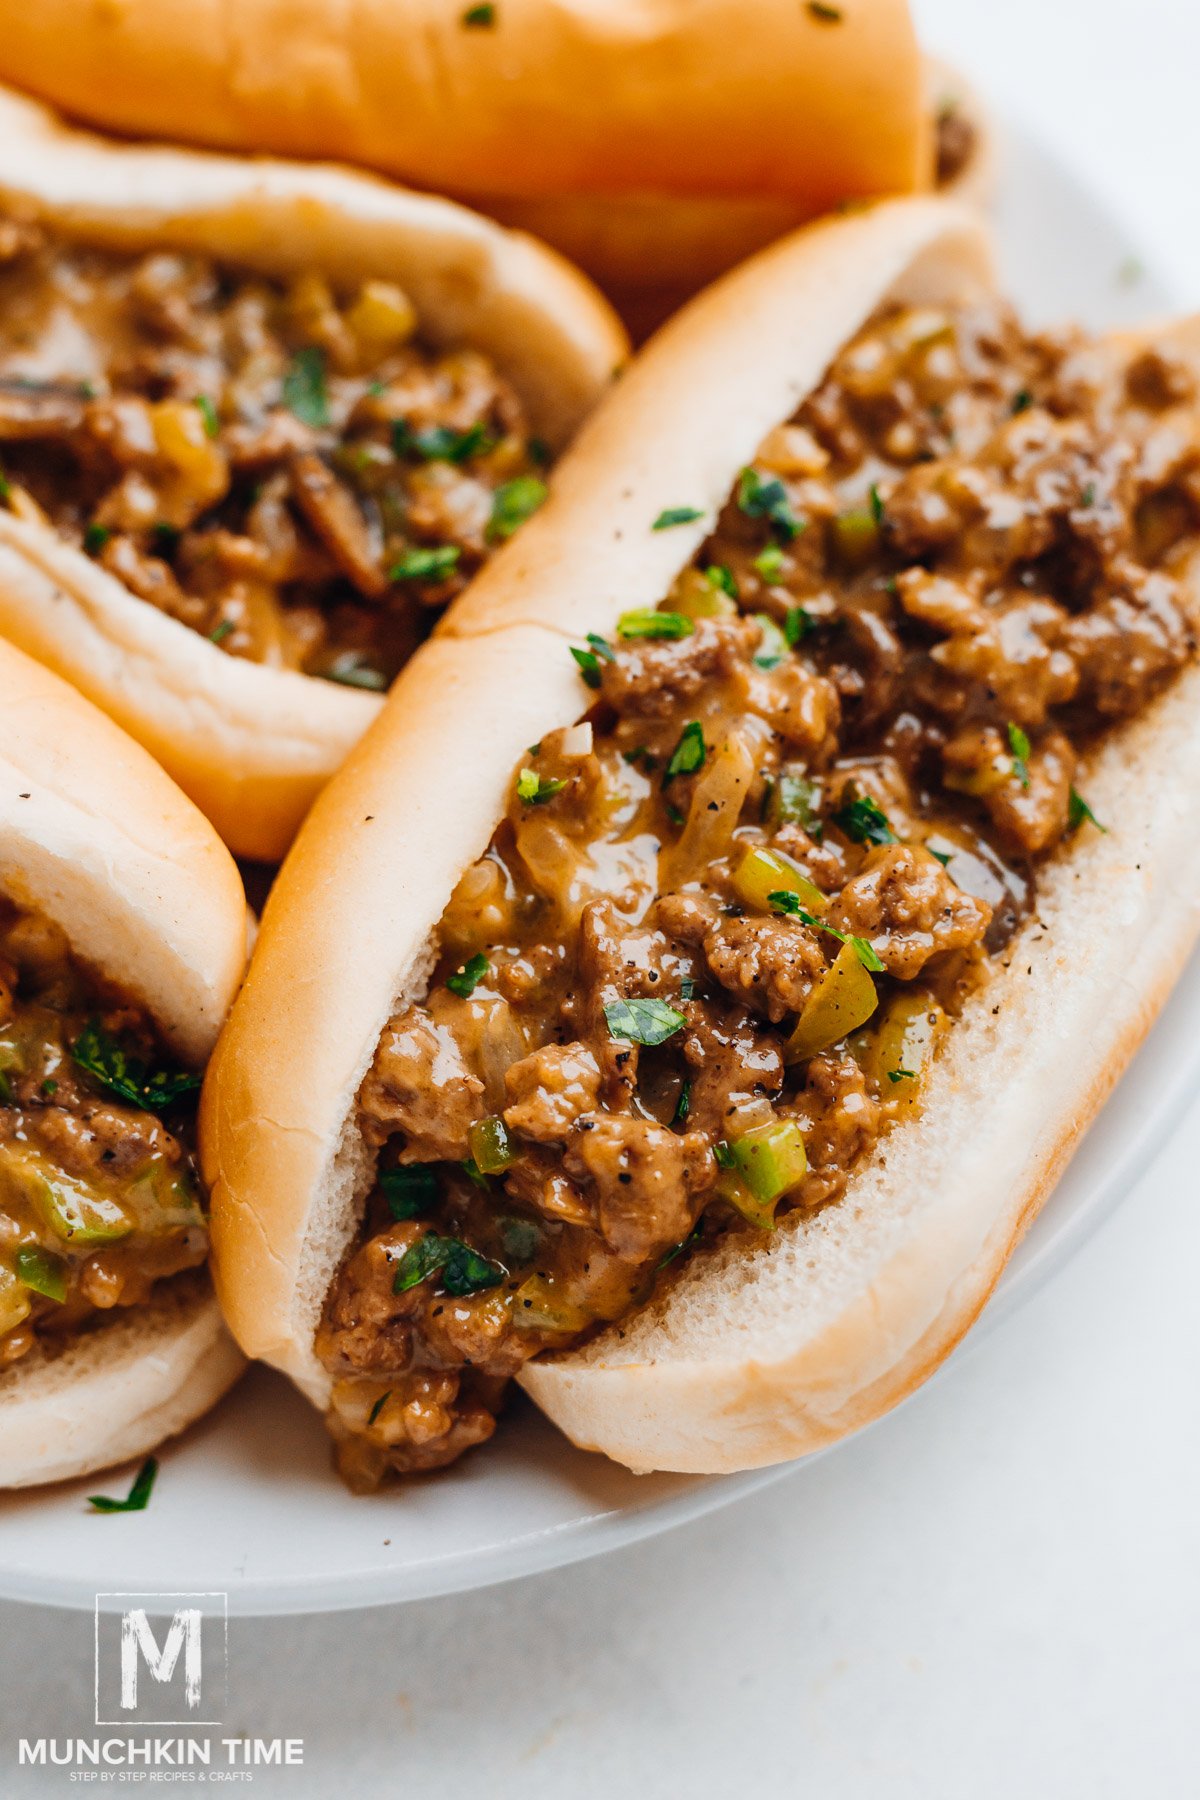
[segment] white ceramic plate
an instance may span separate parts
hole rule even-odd
[[[141,1514],[99,1516],[85,1506],[88,1491],[124,1492],[127,1472],[0,1501],[0,1593],[15,1599],[91,1608],[97,1591],[225,1591],[231,1611],[252,1614],[346,1608],[472,1588],[596,1554],[698,1516],[790,1471],[774,1469],[734,1478],[640,1477],[569,1447],[526,1403],[514,1408],[496,1443],[440,1478],[364,1499],[351,1498],[332,1476],[321,1422],[281,1379],[256,1369],[221,1409],[166,1452],[152,1504]],[[1192,1023],[1200,1006],[1200,961],[1193,960],[1166,1012],[1011,1264],[973,1339],[1007,1315],[1093,1231],[1146,1167],[1200,1084],[1200,1040]],[[1099,328],[1170,309],[1172,297],[1134,255],[1128,233],[1041,149],[1012,133],[1004,156],[999,218],[1004,280],[1029,317],[1041,321],[1076,316]]]

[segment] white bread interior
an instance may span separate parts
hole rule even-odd
[[[423,335],[439,346],[468,343],[490,354],[524,398],[534,430],[557,449],[569,437],[624,361],[628,342],[615,316],[588,282],[551,250],[448,202],[335,168],[122,145],[67,127],[44,107],[0,89],[0,202],[81,242],[134,251],[160,245],[194,250],[272,276],[314,268],[350,286],[369,276],[398,281],[415,303]],[[271,861],[281,857],[312,799],[380,708],[380,696],[236,658],[134,596],[88,557],[43,528],[0,510],[0,633],[68,679],[151,751],[239,854]]]
[[[65,932],[76,955],[110,977],[147,1009],[180,1060],[196,1068],[206,1062],[234,996],[246,956],[248,919],[240,876],[214,830],[150,756],[58,677],[0,641],[0,709],[6,722],[0,758],[0,892],[54,920]],[[0,1487],[61,1479],[139,1455],[204,1412],[237,1376],[243,1361],[223,1327],[208,1277],[203,1272],[163,1284],[151,1307],[115,1310],[106,1322],[50,1352],[41,1346],[0,1375]]]

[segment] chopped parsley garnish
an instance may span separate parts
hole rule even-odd
[[[58,1091],[59,1083],[55,1080],[51,1078],[45,1078],[41,1084],[41,1092],[47,1098],[51,1097]]]
[[[1011,408],[1012,415],[1018,415],[1033,406],[1033,396],[1030,390],[1026,388],[1021,388],[1014,397]]]
[[[534,476],[520,476],[495,489],[491,514],[486,531],[489,541],[507,540],[541,507],[547,496],[546,484]]]
[[[682,1084],[673,1118],[673,1123],[680,1124],[685,1122],[689,1114],[692,1085],[691,1079],[685,1079]]]
[[[600,660],[615,661],[615,653],[604,638],[596,634],[589,633],[587,637],[588,649],[572,646],[569,651],[579,667],[584,681],[589,688],[598,689],[601,684]]]
[[[447,977],[446,986],[450,991],[463,998],[469,998],[477,986],[490,971],[491,965],[486,955],[478,953],[473,956],[455,973]]]
[[[149,1457],[142,1464],[125,1499],[116,1499],[101,1495],[88,1496],[88,1503],[95,1511],[106,1514],[146,1510],[160,1465],[155,1457]]]
[[[666,803],[665,810],[669,820],[675,827],[681,827],[684,823],[685,816],[682,810],[672,803]]]
[[[429,1233],[410,1248],[400,1260],[393,1286],[394,1294],[403,1293],[436,1275],[441,1290],[454,1297],[461,1297],[499,1285],[505,1274],[503,1268],[479,1254],[460,1239]]]
[[[517,795],[525,803],[531,805],[543,805],[567,786],[565,778],[551,779],[539,777],[535,771],[526,767],[519,771],[517,782]]]
[[[709,585],[734,599],[738,598],[738,588],[733,572],[725,565],[711,564],[704,571],[705,578]]]
[[[209,396],[202,394],[196,396],[194,403],[200,413],[206,435],[211,439],[217,438],[220,430],[220,421],[214,404]]]
[[[718,1141],[714,1146],[713,1151],[714,1157],[720,1167],[730,1169],[737,1165],[731,1147],[724,1141]]]
[[[389,580],[393,582],[406,581],[440,581],[449,577],[456,569],[461,556],[461,548],[455,544],[430,547],[413,547],[408,549],[389,571]]]
[[[916,1080],[916,1072],[901,1068],[896,1070],[888,1070],[888,1077],[889,1081],[894,1084],[904,1080]]]
[[[679,640],[693,634],[695,627],[692,619],[680,613],[646,608],[630,610],[621,616],[618,622],[618,634],[624,639],[654,639]]]
[[[181,1098],[199,1089],[203,1078],[197,1072],[165,1069],[151,1072],[147,1064],[131,1056],[116,1038],[103,1029],[98,1020],[92,1019],[71,1048],[74,1062],[103,1086],[134,1106],[158,1112],[164,1110]]]
[[[1108,828],[1100,822],[1082,795],[1072,786],[1069,791],[1069,799],[1068,822],[1070,830],[1075,831],[1085,822],[1090,823],[1100,831],[1107,834]]]
[[[219,621],[208,635],[210,642],[220,645],[234,630],[234,621],[230,619],[224,619]],[[332,679],[338,679],[335,675]]]
[[[680,995],[682,1000],[686,1002],[694,998],[697,984],[692,977],[683,977],[680,983]]]
[[[885,965],[868,939],[842,931],[826,922],[802,907],[798,896],[789,889],[770,893],[767,899],[774,909],[795,918],[812,929],[821,931],[843,943],[851,944],[864,968],[873,973],[884,972]]]
[[[386,691],[388,684],[387,676],[382,671],[363,659],[361,652],[347,651],[337,656],[329,666],[320,673],[323,678],[345,686],[377,692]]]
[[[842,23],[844,14],[841,9],[825,0],[808,0],[808,11],[813,18],[822,23],[829,24]]]
[[[1089,509],[1094,505],[1096,497],[1096,486],[1095,482],[1089,482],[1082,491],[1080,499],[1080,506],[1085,509]]]
[[[776,478],[765,481],[754,467],[746,467],[740,473],[737,491],[737,505],[747,517],[765,519],[785,542],[790,542],[804,527],[804,523],[793,512],[783,483]]]
[[[1031,742],[1024,730],[1010,721],[1007,726],[1007,738],[1012,757],[1012,774],[1020,783],[1023,789],[1028,790],[1030,786],[1030,777],[1028,764],[1031,753]]]
[[[664,785],[678,775],[695,773],[704,765],[706,749],[701,722],[692,720],[684,728],[667,764],[664,776]]]
[[[388,1390],[377,1399],[370,1410],[367,1421],[368,1427],[374,1424],[386,1403],[391,1397],[392,1390]]]
[[[110,528],[101,524],[94,522],[88,524],[84,532],[83,545],[86,552],[90,555],[94,555],[100,552],[111,537],[112,533]]]
[[[765,547],[761,553],[754,559],[753,566],[757,574],[765,581],[769,583],[777,582],[782,574],[784,562],[784,552],[778,544],[772,543]]]
[[[412,1164],[381,1171],[378,1177],[378,1184],[384,1196],[393,1220],[404,1221],[432,1208],[436,1203],[439,1191],[436,1167],[431,1164]]]
[[[784,619],[783,628],[785,638],[789,646],[793,648],[816,628],[816,622],[802,604],[789,607]]]
[[[883,810],[868,795],[857,795],[845,804],[833,815],[835,824],[853,841],[860,844],[885,845],[899,842]]]
[[[622,759],[631,766],[641,766],[646,773],[652,772],[657,765],[657,758],[644,744],[631,750],[622,752]]]
[[[324,353],[318,346],[307,346],[296,353],[284,377],[282,388],[283,403],[298,419],[314,428],[324,428],[330,424]]]
[[[665,1002],[657,999],[621,999],[607,1003],[603,1009],[611,1036],[615,1039],[632,1042],[648,1047],[659,1046],[686,1026],[686,1018]]]
[[[180,528],[166,522],[160,521],[151,526],[151,536],[155,553],[161,557],[171,557],[177,550],[182,533]]]
[[[651,528],[656,532],[694,522],[704,517],[704,510],[690,506],[678,506],[665,509],[659,513]]]
[[[484,3],[472,5],[463,12],[461,22],[465,28],[486,29],[494,27],[496,23],[496,6],[488,0]]]
[[[761,642],[752,659],[756,667],[766,670],[774,669],[788,657],[791,647],[785,633],[773,618],[763,612],[753,615],[761,630]]]
[[[482,423],[477,422],[461,432],[443,425],[415,432],[405,420],[396,420],[392,426],[392,446],[398,456],[416,455],[426,461],[444,461],[460,464],[494,449],[496,440]]]
[[[1,467],[0,470],[0,503],[7,504],[11,498],[11,485],[7,476]]]
[[[881,525],[885,517],[885,505],[878,488],[877,484],[872,483],[869,490],[869,498],[871,514],[876,525]]]

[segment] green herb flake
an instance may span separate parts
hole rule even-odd
[[[1014,416],[1018,415],[1032,407],[1034,403],[1031,391],[1027,388],[1021,388],[1014,397],[1011,406],[1011,412]]]
[[[461,16],[461,23],[465,29],[492,29],[497,23],[496,6],[490,3],[475,4],[466,9]]]
[[[103,1086],[132,1105],[159,1113],[183,1097],[198,1090],[202,1081],[201,1075],[191,1071],[149,1070],[146,1064],[130,1055],[117,1039],[103,1029],[97,1019],[88,1023],[72,1047],[72,1057],[76,1064]]]
[[[176,552],[182,535],[180,528],[166,522],[160,521],[151,526],[151,536],[155,553],[160,557],[169,558]]]
[[[736,579],[727,565],[713,564],[707,567],[704,572],[705,579],[711,587],[736,600],[738,596],[738,589]]]
[[[806,637],[816,629],[816,622],[802,604],[789,607],[784,619],[783,628],[784,636],[790,648],[794,648]]]
[[[880,494],[877,484],[872,483],[869,490],[869,499],[871,515],[876,525],[882,525],[885,518],[885,504]]]
[[[235,629],[234,621],[229,619],[222,619],[208,635],[209,641],[215,645],[221,644]]]
[[[776,478],[765,481],[754,467],[746,467],[740,473],[737,489],[737,505],[747,517],[765,519],[785,543],[793,540],[805,527],[805,521],[801,520],[793,513],[784,484]]]
[[[664,1043],[687,1025],[685,1017],[665,1002],[657,999],[621,999],[607,1003],[603,1008],[610,1034],[614,1039],[654,1047]]]
[[[622,752],[622,759],[628,764],[635,767],[639,766],[647,773],[651,773],[657,765],[657,759],[647,746],[642,745],[630,750]]]
[[[782,548],[777,544],[772,543],[766,546],[754,560],[752,565],[758,575],[769,584],[778,582],[783,572],[785,557]]]
[[[450,991],[463,998],[469,998],[482,980],[491,971],[491,964],[486,955],[479,953],[470,958],[457,972],[447,977],[446,986]]]
[[[318,346],[307,346],[295,354],[283,379],[282,398],[284,406],[305,424],[318,429],[328,427],[330,422],[324,353]]]
[[[405,420],[396,420],[392,426],[392,447],[397,456],[414,455],[426,461],[444,461],[460,465],[493,449],[497,441],[484,424],[478,421],[461,432],[445,425],[414,431]]]
[[[889,1082],[895,1084],[905,1080],[916,1080],[916,1072],[905,1069],[888,1070],[888,1076]]]
[[[885,845],[900,842],[883,811],[870,796],[860,794],[847,801],[833,816],[835,824],[853,841],[860,844]]]
[[[379,1172],[378,1183],[392,1217],[396,1221],[408,1220],[432,1209],[438,1200],[439,1188],[436,1166],[432,1164],[409,1164]]]
[[[672,803],[667,803],[665,809],[669,822],[677,827],[683,827],[685,816],[682,810]]]
[[[392,1390],[388,1390],[375,1401],[369,1413],[367,1423],[369,1428],[375,1423],[386,1403],[391,1398]]]
[[[706,755],[706,747],[701,722],[692,720],[684,728],[667,764],[664,776],[664,785],[677,776],[696,773],[703,765]]]
[[[112,536],[111,528],[92,521],[86,528],[83,537],[83,546],[88,555],[96,555],[102,550]]]
[[[208,395],[200,394],[195,397],[194,403],[200,413],[206,435],[211,439],[216,439],[220,431],[220,421],[214,403]]]
[[[7,505],[11,499],[11,483],[2,468],[0,468],[0,503]]]
[[[692,1087],[691,1079],[685,1079],[682,1084],[673,1117],[673,1124],[684,1124],[689,1116]]]
[[[1068,825],[1071,831],[1077,830],[1086,822],[1091,824],[1101,832],[1107,834],[1108,828],[1100,822],[1082,795],[1072,786],[1069,791]]]
[[[790,890],[776,890],[768,893],[767,898],[772,910],[785,915],[796,916],[802,911],[801,902],[798,894]]]
[[[625,639],[649,639],[680,640],[693,634],[695,627],[692,619],[680,613],[646,608],[628,611],[621,616],[618,622],[618,634]]]
[[[761,636],[760,644],[752,659],[755,666],[764,670],[773,669],[785,661],[790,653],[790,647],[785,631],[766,613],[753,615],[760,628]]]
[[[520,476],[495,489],[491,514],[486,531],[489,541],[507,540],[541,507],[547,496],[546,484],[534,476]]]
[[[389,570],[389,580],[393,582],[412,581],[441,582],[454,573],[461,557],[461,548],[455,544],[430,547],[410,547]]]
[[[1031,753],[1031,743],[1025,731],[1013,722],[1007,724],[1007,738],[1012,757],[1012,774],[1020,783],[1023,789],[1028,790],[1030,786],[1029,760]]]
[[[737,1165],[731,1148],[723,1139],[715,1144],[713,1150],[714,1157],[720,1167],[730,1169]]]
[[[885,965],[869,940],[863,937],[847,933],[827,923],[803,908],[798,908],[794,916],[812,929],[821,931],[843,943],[851,943],[864,968],[873,973],[884,972]]]
[[[88,1504],[97,1512],[106,1514],[141,1511],[146,1509],[157,1477],[159,1465],[156,1458],[150,1456],[142,1464],[125,1499],[116,1499],[101,1495],[88,1496]]]
[[[603,637],[589,633],[587,637],[588,648],[570,646],[570,652],[580,669],[583,680],[590,689],[599,689],[601,682],[600,661],[615,661],[615,653]]]
[[[535,770],[525,768],[520,769],[517,780],[517,795],[525,804],[534,805],[544,804],[565,788],[567,784],[565,779],[548,779],[539,777]]]
[[[653,522],[652,530],[657,532],[694,522],[704,517],[704,510],[686,505],[667,508],[661,511]]]
[[[429,1233],[408,1249],[398,1264],[393,1289],[396,1294],[406,1292],[428,1279],[438,1275],[440,1289],[453,1297],[461,1297],[499,1285],[504,1279],[505,1269],[481,1255],[460,1239]]]

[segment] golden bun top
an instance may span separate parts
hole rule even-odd
[[[125,0],[40,0],[10,9],[0,39],[0,76],[97,126],[218,147],[350,160],[441,192],[511,196],[628,194],[778,197],[818,211],[838,200],[912,190],[926,181],[930,154],[921,61],[907,0],[499,0],[485,7],[462,0]]]

